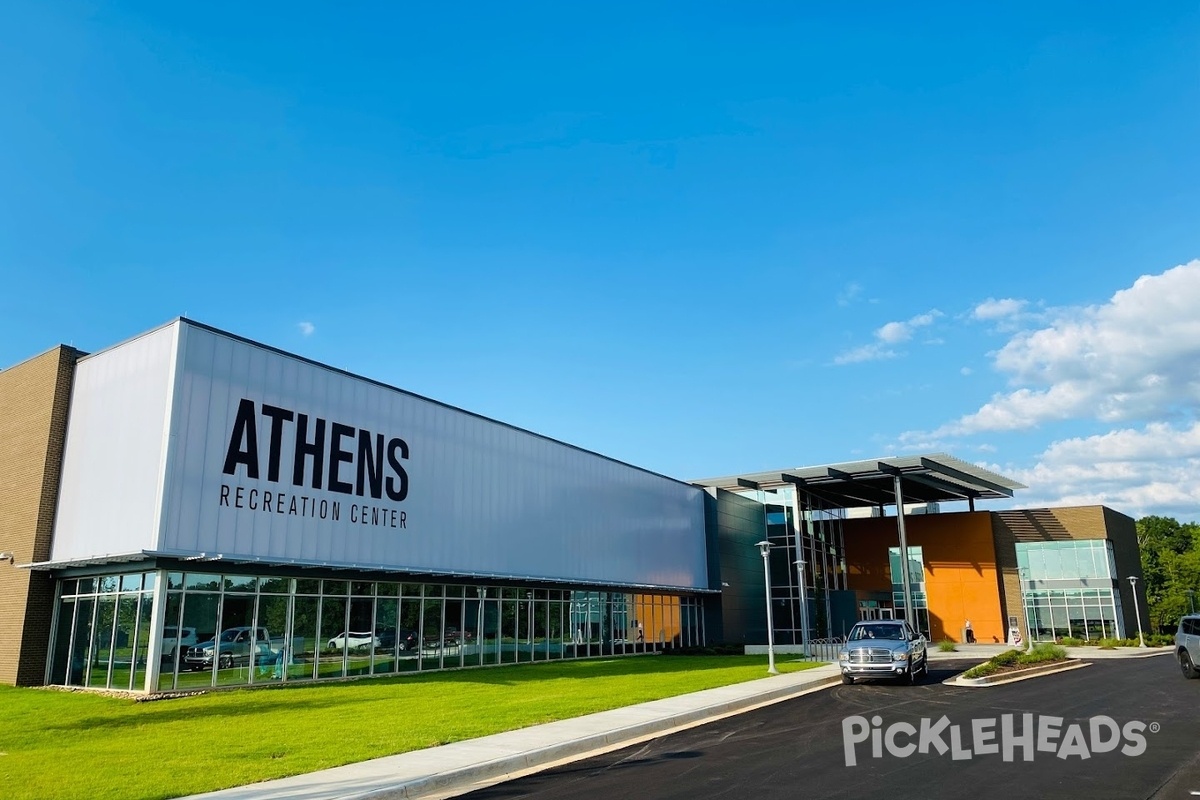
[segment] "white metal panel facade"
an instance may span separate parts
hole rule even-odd
[[[51,558],[55,561],[80,559],[129,553],[156,547],[169,408],[178,325],[172,324],[78,361],[71,400]]]
[[[161,549],[255,559],[625,585],[707,588],[702,490],[520,430],[187,323],[182,323]],[[321,457],[297,454],[298,439]]]

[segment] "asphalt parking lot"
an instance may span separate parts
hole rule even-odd
[[[940,682],[973,663],[949,661],[931,663],[929,676],[915,687],[874,682],[834,688],[465,795],[475,800],[508,798],[686,798],[690,800],[726,797],[763,799],[811,797],[852,798],[1189,798],[1200,792],[1200,680],[1184,681],[1169,655],[1144,659],[1101,661],[1079,670],[981,690],[946,686]],[[1018,734],[1024,713],[1035,714],[1036,725],[1048,724],[1047,750],[1034,750],[1032,763],[1024,761],[1018,745],[1007,763],[1001,753],[972,753],[974,724],[996,732],[996,739],[981,738],[985,746],[1001,738],[1002,715],[1013,713]],[[860,716],[851,734],[863,734],[864,742],[853,746],[854,766],[848,766],[842,721]],[[905,753],[903,744],[919,742],[922,719],[931,728],[927,752]],[[896,723],[908,723],[917,732],[909,738],[901,725],[892,741],[902,756],[889,753],[884,733]],[[1108,716],[1123,730],[1114,732],[1103,724],[1092,734],[1092,717]],[[951,729],[937,727],[943,714],[958,731],[961,747],[953,748]],[[1115,750],[1092,753],[1092,736],[1098,734],[1099,751],[1117,735]],[[873,756],[871,728],[879,728],[879,758]],[[948,752],[939,755],[936,740],[944,743]],[[1063,718],[1055,734],[1052,717]]]

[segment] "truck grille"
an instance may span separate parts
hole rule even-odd
[[[890,650],[882,648],[860,648],[849,651],[850,662],[854,664],[890,664],[892,661],[892,654]]]

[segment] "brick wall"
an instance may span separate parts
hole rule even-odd
[[[81,353],[62,345],[0,373],[0,551],[12,552],[17,564],[49,559],[74,365]],[[34,686],[43,683],[53,607],[53,581],[48,575],[15,568],[6,561],[0,563],[0,683]]]

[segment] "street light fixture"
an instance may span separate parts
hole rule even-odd
[[[772,605],[770,576],[768,559],[771,546],[768,541],[764,540],[757,543],[759,549],[763,559],[766,602],[766,613],[768,644],[768,674],[779,674],[775,666],[773,632],[773,626]]]
[[[1131,586],[1135,608],[1135,617],[1137,624],[1139,639],[1139,647],[1146,648],[1147,646],[1144,639],[1140,617],[1138,598],[1136,591],[1136,584],[1138,580],[1136,576],[1129,576],[1128,580]]]

